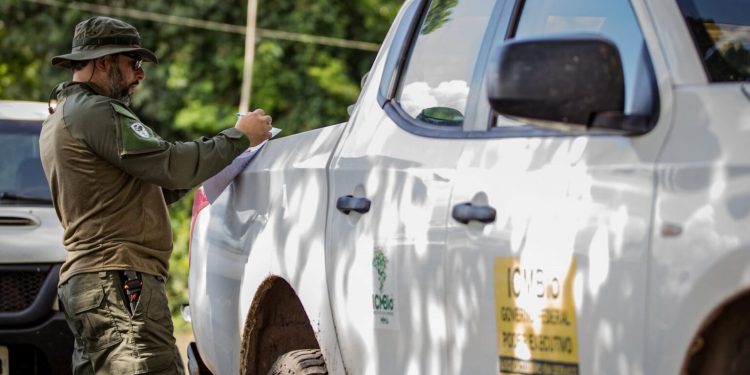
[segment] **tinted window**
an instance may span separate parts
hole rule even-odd
[[[678,2],[685,18],[701,59],[711,80],[716,82],[727,81],[750,81],[750,0],[683,0]]]
[[[651,115],[656,105],[655,86],[650,62],[643,37],[635,16],[628,0],[613,0],[609,1],[593,0],[573,0],[569,1],[549,0],[526,0],[514,36],[517,39],[564,33],[591,33],[600,34],[615,43],[621,56],[624,71],[625,85],[625,114]],[[518,123],[505,119],[498,119],[498,125],[518,125]]]
[[[414,118],[428,124],[459,128],[463,122],[470,83],[480,46],[494,5],[493,1],[447,0],[434,0],[429,3],[426,14],[421,22],[405,71],[402,75],[396,95],[396,100],[405,111]]]
[[[44,203],[44,200],[49,200],[51,195],[42,167],[39,155],[39,135],[41,128],[41,122],[25,122],[0,120],[0,175],[0,205],[6,205]],[[23,198],[38,198],[30,201]]]

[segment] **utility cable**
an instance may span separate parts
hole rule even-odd
[[[178,16],[155,13],[132,9],[87,3],[77,2],[66,3],[58,0],[24,0],[28,2],[95,13],[106,15],[126,17],[143,20],[214,31],[246,35],[246,26],[236,25]],[[378,51],[380,44],[366,42],[291,32],[258,28],[256,31],[259,38],[275,39],[313,44],[368,51]]]

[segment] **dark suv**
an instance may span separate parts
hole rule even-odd
[[[0,375],[15,374],[71,374],[70,365],[74,339],[58,306],[56,293],[60,267],[66,255],[62,242],[62,230],[51,202],[50,192],[39,157],[39,136],[42,124],[47,115],[47,105],[43,103],[11,101],[0,101]]]

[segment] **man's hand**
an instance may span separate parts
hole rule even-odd
[[[234,127],[247,136],[250,142],[251,147],[256,146],[271,137],[272,121],[271,116],[266,115],[262,109],[256,109],[255,111],[246,113],[240,115]]]

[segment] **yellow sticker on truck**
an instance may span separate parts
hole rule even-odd
[[[518,257],[499,257],[495,259],[494,270],[499,367],[501,375],[521,374],[562,375],[574,375],[579,373],[575,306],[573,295],[573,284],[576,267],[574,258],[564,264],[534,264],[534,262],[524,262]]]

